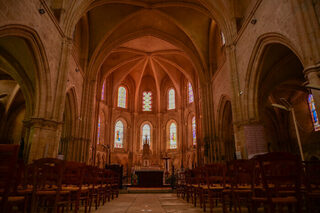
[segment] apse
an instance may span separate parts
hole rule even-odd
[[[121,164],[131,168],[143,165],[143,144],[148,142],[150,150],[149,166],[164,169],[163,157],[170,156],[172,166],[179,168],[184,164],[182,155],[194,155],[196,151],[196,125],[195,110],[197,93],[194,89],[197,84],[197,74],[193,64],[187,54],[180,48],[165,40],[155,36],[144,35],[123,43],[111,50],[102,64],[99,75],[101,78],[97,93],[99,103],[98,107],[97,142],[111,147],[111,163]],[[98,119],[104,116],[104,129]],[[97,145],[98,149],[103,154],[102,145]]]

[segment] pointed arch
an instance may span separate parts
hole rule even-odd
[[[280,44],[286,47],[292,51],[298,58],[303,66],[303,59],[301,56],[300,52],[298,52],[297,48],[288,38],[281,34],[272,32],[273,33],[267,33],[260,36],[257,40],[253,50],[250,58],[246,75],[245,80],[246,83],[245,88],[244,99],[245,101],[244,106],[245,108],[244,115],[247,120],[255,121],[259,121],[258,102],[259,81],[261,74],[261,62],[264,56],[265,51],[268,46],[272,44]]]
[[[35,86],[31,85],[30,86],[30,82],[26,81],[22,74],[23,73],[27,74],[20,66],[20,70],[12,69],[12,73],[10,73],[17,82],[21,85],[21,89],[25,95],[27,104],[29,109],[27,109],[29,116],[42,117],[48,117],[52,111],[52,98],[49,67],[45,49],[41,40],[39,36],[35,30],[26,26],[22,25],[8,25],[0,27],[0,39],[7,37],[16,38],[25,40],[28,45],[33,56],[34,61],[36,68],[34,71],[35,73]],[[33,92],[31,88],[35,88]],[[28,100],[29,97],[33,100]]]

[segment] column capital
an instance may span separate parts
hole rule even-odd
[[[320,77],[320,62],[314,65],[307,66],[303,71],[304,75],[306,75],[306,76],[311,73],[315,72],[318,73],[318,77]]]
[[[51,119],[41,118],[40,118],[33,117],[23,121],[24,125],[27,127],[31,127],[33,126],[39,128],[56,129],[64,122],[60,122],[56,120]]]

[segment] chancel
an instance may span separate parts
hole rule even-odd
[[[0,212],[158,212],[319,212],[320,164],[320,0],[89,0],[22,0],[16,1],[0,0]]]

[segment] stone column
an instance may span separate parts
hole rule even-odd
[[[308,81],[309,84],[320,87],[320,63],[317,64],[313,66],[310,66],[304,69],[304,73],[305,77]],[[317,114],[319,119],[320,113],[320,90],[312,89],[311,90],[315,103]]]
[[[33,160],[47,157],[56,158],[58,153],[59,142],[61,133],[61,123],[56,121],[42,118],[31,118],[23,122],[25,126],[27,131],[28,131],[26,141],[26,159],[30,164]]]

